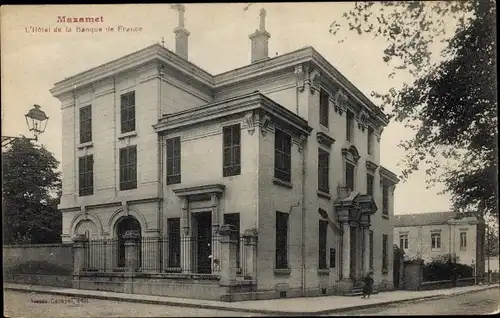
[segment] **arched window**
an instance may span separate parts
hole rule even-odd
[[[117,248],[117,267],[125,267],[125,241],[123,237],[127,231],[137,231],[141,234],[141,227],[139,222],[135,218],[131,216],[126,216],[128,217],[124,217],[118,221],[116,226]],[[141,249],[140,245],[138,249],[139,251],[139,264],[141,264]]]

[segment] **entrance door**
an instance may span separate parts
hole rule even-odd
[[[200,273],[210,274],[212,272],[211,267],[211,263],[212,245],[211,247],[212,239],[212,217],[211,212],[203,212],[199,213],[196,213],[197,233],[197,272]]]

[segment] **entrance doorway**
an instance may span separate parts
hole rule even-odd
[[[197,233],[196,238],[197,244],[197,260],[197,272],[199,273],[208,274],[212,273],[211,265],[212,245],[212,217],[211,212],[202,212],[194,214],[194,217],[196,221],[196,227]]]
[[[127,231],[134,230],[132,231],[137,231],[141,234],[141,229],[140,224],[135,218],[131,216],[127,216],[118,221],[116,226],[117,246],[117,267],[125,267],[125,241],[123,237]],[[142,264],[141,258],[141,254],[140,239],[139,241],[139,245],[138,249],[139,253],[138,257],[139,261],[139,264]]]

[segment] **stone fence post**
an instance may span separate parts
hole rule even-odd
[[[126,232],[123,236],[125,248],[125,266],[127,272],[133,272],[137,271],[140,267],[140,232],[131,230]]]
[[[244,246],[245,250],[243,255],[245,255],[244,264],[242,264],[245,268],[245,279],[249,278],[250,279],[256,279],[257,275],[257,268],[256,264],[257,258],[257,245],[258,235],[256,229],[246,229],[243,235],[244,242]]]
[[[88,239],[84,234],[80,234],[73,237],[73,267],[74,265],[72,287],[75,288],[79,288],[80,276],[84,269],[87,265],[88,261],[86,255],[87,255],[86,250],[89,248],[88,243]]]
[[[233,285],[236,281],[237,264],[236,260],[237,256],[237,247],[238,241],[237,237],[238,233],[236,229],[233,225],[225,224],[220,227],[219,233],[220,237],[221,252],[220,273],[220,285],[225,286],[229,286]]]

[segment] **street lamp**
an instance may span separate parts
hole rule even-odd
[[[46,128],[49,117],[45,113],[45,112],[40,109],[42,106],[35,104],[33,108],[25,115],[26,123],[30,132],[32,132],[35,138],[29,138],[22,136],[23,137],[2,136],[1,138],[2,144],[2,148],[10,144],[17,139],[24,139],[38,141],[38,135],[44,132]]]

